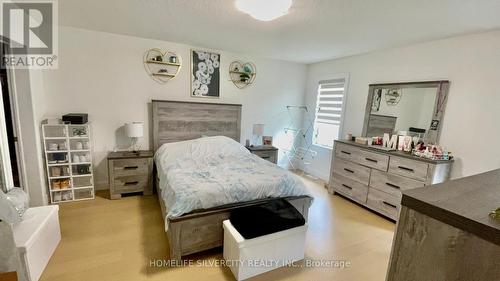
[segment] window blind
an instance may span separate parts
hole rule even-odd
[[[329,147],[333,147],[333,141],[338,138],[339,130],[342,118],[343,112],[342,112],[345,94],[346,78],[338,78],[340,79],[323,80],[319,81],[317,97],[315,123],[315,143],[321,145]]]

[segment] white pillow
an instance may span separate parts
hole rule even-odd
[[[0,190],[0,219],[9,223],[17,223],[22,221],[25,212],[29,206],[29,202],[28,196],[21,188],[15,188],[6,193]]]

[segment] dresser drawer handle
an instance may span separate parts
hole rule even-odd
[[[383,201],[382,202],[382,203],[390,207],[397,209],[397,206],[387,202]]]
[[[414,172],[414,169],[409,168],[402,166],[398,166],[398,168],[409,172]]]
[[[341,153],[349,155],[351,155],[351,153],[346,151],[341,150]]]
[[[386,186],[387,185],[393,188],[400,189],[400,187],[391,183],[386,182]]]
[[[342,184],[342,186],[351,190],[352,190],[352,187],[349,186],[345,184]]]
[[[354,171],[347,168],[344,168],[344,170],[350,173],[354,173]]]
[[[367,159],[367,161],[376,163],[379,161],[374,159],[369,158],[365,158],[366,161]]]
[[[268,159],[271,157],[269,156],[261,156],[262,159]]]
[[[124,169],[127,170],[133,170],[138,169],[138,166],[125,166]]]
[[[132,185],[136,185],[140,182],[138,181],[133,181],[129,182],[125,182],[124,185],[128,186]]]

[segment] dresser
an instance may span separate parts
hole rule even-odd
[[[453,161],[442,161],[419,158],[400,151],[387,151],[350,141],[339,140],[335,142],[332,158],[330,181],[328,187],[331,194],[339,194],[391,219],[397,220],[401,205],[402,192],[408,190],[442,182],[448,180]]]
[[[248,146],[246,147],[251,153],[256,155],[263,159],[267,160],[275,164],[277,164],[278,156],[278,148],[268,145],[263,145],[259,146]]]
[[[110,199],[120,199],[122,194],[139,192],[143,192],[144,195],[152,195],[152,187],[153,151],[144,151],[134,152],[124,151],[122,152],[111,152],[108,156],[108,173],[109,177]]]
[[[403,192],[402,208],[393,243],[387,278],[388,281],[408,280],[415,281],[440,280],[500,280],[500,219],[495,219],[489,216],[490,212],[500,207],[500,169],[489,172],[446,182],[433,186],[416,189]]]

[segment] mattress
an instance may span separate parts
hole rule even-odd
[[[180,142],[164,144],[156,151],[155,160],[160,181],[159,192],[166,208],[166,219],[178,217],[194,211],[212,208],[229,204],[268,198],[276,198],[294,196],[310,195],[304,184],[297,176],[282,168],[251,153],[239,143],[229,138],[221,136],[215,136]]]

